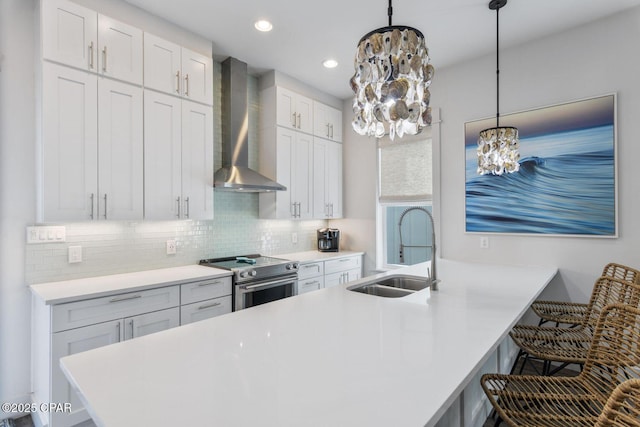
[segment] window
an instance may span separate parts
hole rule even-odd
[[[378,245],[378,267],[384,269],[394,268],[400,265],[410,265],[430,260],[432,252],[432,222],[427,212],[432,213],[432,142],[430,129],[425,129],[420,135],[392,142],[385,138],[378,141],[379,160],[378,165],[379,188],[378,211]]]

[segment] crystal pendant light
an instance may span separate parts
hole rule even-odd
[[[506,5],[507,0],[491,0],[489,4],[489,10],[496,10],[496,28],[497,50],[496,73],[497,88],[496,93],[497,104],[496,121],[496,127],[485,129],[480,132],[477,146],[478,166],[477,173],[481,175],[489,174],[500,175],[507,173],[517,172],[519,169],[519,160],[520,156],[518,150],[519,146],[518,133],[518,129],[514,127],[501,127],[499,123],[500,114],[499,113],[499,9]]]
[[[430,94],[429,89],[435,70],[429,62],[428,50],[422,33],[413,27],[392,25],[392,2],[389,0],[388,12],[389,26],[374,30],[362,37],[358,44],[354,63],[355,73],[350,81],[351,87],[355,94],[353,108],[355,115],[352,125],[357,134],[379,137],[388,134],[392,141],[396,136],[401,137],[405,134],[418,134],[423,127],[431,124]]]

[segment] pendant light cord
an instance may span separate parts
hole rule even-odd
[[[499,51],[499,12],[500,6],[496,10],[496,43],[497,47],[496,64],[496,83],[497,81],[496,89],[497,107],[496,105],[497,110],[496,115],[496,127],[499,127],[500,108],[499,107]]]
[[[393,11],[392,4],[392,0],[389,0],[388,13],[388,19],[389,25],[391,28],[392,24],[392,17]]]

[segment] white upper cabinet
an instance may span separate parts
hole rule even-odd
[[[310,219],[313,214],[312,172],[313,164],[313,136],[278,126],[272,131],[265,135],[262,145],[268,153],[275,170],[274,176],[277,182],[287,187],[287,191],[260,193],[260,217],[275,219]]]
[[[97,71],[96,53],[98,49],[97,36],[97,12],[65,0],[42,0],[42,45],[44,58],[85,70]]]
[[[190,50],[151,34],[144,33],[144,83],[145,87],[171,94],[209,105],[213,104],[213,62],[211,58]]]
[[[97,160],[98,156],[97,125],[97,77],[85,72],[51,63],[45,63],[43,71],[42,101],[43,105],[42,148],[42,175],[40,184],[42,189],[42,216],[45,221],[66,221],[95,219],[97,214],[96,208],[97,196]]]
[[[314,135],[334,141],[338,142],[342,142],[342,112],[338,109],[329,106],[316,101],[313,102],[314,123]]]
[[[144,144],[145,148],[144,157],[144,190],[145,194],[144,203],[145,218],[159,220],[180,219],[182,206],[181,175],[181,99],[146,90],[144,97],[144,113],[145,129]]]
[[[276,105],[277,105],[276,118],[277,125],[307,133],[313,133],[313,101],[309,98],[282,87],[276,87],[277,96]]]
[[[43,198],[41,219],[45,221],[65,221],[117,219],[142,219],[143,182],[142,169],[143,144],[142,113],[142,89],[136,86],[108,79],[97,79],[96,75],[51,63],[44,63],[43,68],[43,94],[42,163],[43,172],[41,185]]]
[[[342,144],[319,138],[314,138],[313,167],[313,217],[318,219],[327,218],[342,218]]]
[[[186,101],[182,101],[182,165],[181,169],[182,183],[182,195],[184,202],[182,214],[184,219],[213,219],[213,178],[214,174],[213,149],[213,107]]]
[[[146,90],[144,100],[145,141],[144,162],[145,188],[144,205],[145,219],[161,220],[182,219],[213,219],[213,107],[198,104],[156,92]]]
[[[84,70],[97,73],[136,84],[142,84],[142,30],[133,27],[66,0],[48,0],[42,2],[42,10],[43,58]]]
[[[143,219],[143,92],[141,87],[136,86],[108,79],[101,78],[98,83],[98,196],[96,212],[99,219],[120,220]]]
[[[102,75],[118,79],[137,84],[142,84],[143,54],[143,50],[142,31],[129,25],[122,23],[103,15],[98,15],[98,72]]]

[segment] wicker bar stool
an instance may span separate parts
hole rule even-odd
[[[614,391],[607,402],[603,411],[598,418],[598,420],[594,427],[631,427],[640,425],[640,379],[631,379],[620,384]]]
[[[596,326],[583,371],[577,377],[549,377],[533,375],[486,374],[481,377],[481,386],[501,420],[511,426],[548,427],[573,427],[598,425],[603,426],[640,426],[637,414],[637,384],[631,383],[615,389],[627,380],[640,378],[640,309],[622,304],[612,304],[603,309]],[[632,413],[625,410],[626,406],[632,406]],[[617,393],[623,393],[622,401]]]
[[[593,331],[603,308],[609,304],[620,303],[636,307],[640,306],[640,285],[611,277],[603,276],[596,281],[591,298],[587,306],[587,311],[584,319],[577,327],[554,327],[523,325],[517,325],[513,327],[509,334],[520,349],[511,373],[513,373],[520,358],[526,356],[525,363],[531,357],[544,361],[543,370],[544,375],[552,374],[569,364],[584,365],[593,336]],[[561,366],[551,373],[551,362],[560,362]]]
[[[588,307],[588,303],[575,303],[569,302],[540,300],[532,303],[531,308],[540,317],[539,325],[549,322],[555,322],[557,327],[560,324],[578,325],[583,322],[587,313]],[[611,277],[618,279],[636,283],[640,283],[640,271],[624,265],[615,263],[609,263],[603,269],[602,276]]]

